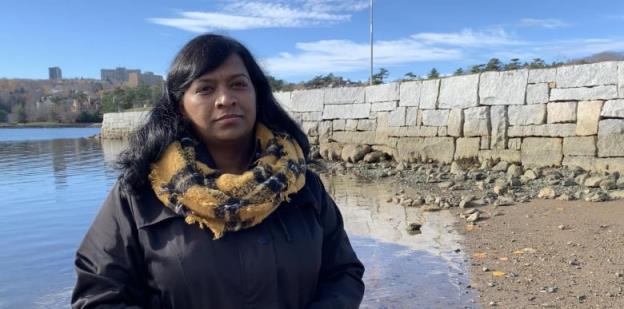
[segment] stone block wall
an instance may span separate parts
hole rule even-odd
[[[299,122],[314,145],[331,141],[347,144],[365,144],[386,149],[397,159],[406,161],[433,160],[447,163],[457,159],[498,159],[534,167],[573,165],[589,170],[624,172],[624,62],[604,62],[594,64],[567,66],[556,68],[484,73],[431,80],[394,83],[365,87],[333,88],[275,93],[276,98],[289,113]]]
[[[106,113],[103,115],[103,119],[100,136],[105,139],[124,139],[147,120],[148,111],[141,111],[137,112]]]
[[[594,64],[567,66],[556,68],[483,73],[430,80],[393,83],[364,87],[331,88],[274,93],[276,99],[303,128],[314,145],[335,141],[339,143],[369,145],[376,149],[382,149],[401,161],[433,160],[447,163],[457,159],[502,160],[533,167],[554,166],[579,166],[587,170],[624,172],[624,62],[604,62]],[[146,120],[147,112],[105,113],[102,128],[102,138],[124,138]]]

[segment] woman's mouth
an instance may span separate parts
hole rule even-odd
[[[219,121],[224,120],[236,118],[242,118],[242,115],[234,114],[228,114],[221,116],[216,119],[215,121]]]

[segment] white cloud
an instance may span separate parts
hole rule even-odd
[[[542,28],[553,29],[565,27],[570,26],[569,24],[565,22],[558,19],[542,19],[528,18],[524,18],[520,20],[519,25],[525,27],[537,27]]]
[[[449,45],[463,47],[479,47],[497,45],[516,45],[523,44],[522,42],[512,39],[509,34],[500,28],[486,31],[474,31],[471,29],[464,29],[459,32],[447,33],[420,33],[412,35],[411,37],[425,44],[432,45]]]
[[[358,0],[344,1],[326,0],[283,1],[275,0],[269,1],[231,1],[219,11],[204,12],[190,11],[182,12],[176,17],[167,17],[147,18],[149,22],[193,32],[206,32],[214,30],[241,30],[263,28],[283,28],[328,25],[350,20],[352,12],[366,8],[366,1]]]
[[[326,72],[349,72],[358,71],[368,67],[370,59],[370,46],[366,43],[359,43],[348,40],[320,40],[322,41],[296,43],[298,54],[282,53],[275,57],[266,58],[261,61],[264,67],[272,74],[286,77],[307,74],[322,74]],[[404,39],[387,41],[376,41],[374,47],[374,60],[376,66],[390,66],[417,62],[461,59],[462,55],[459,49],[431,47],[421,43],[413,38]]]

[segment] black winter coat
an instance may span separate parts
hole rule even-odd
[[[162,205],[151,190],[138,195],[128,195],[116,183],[77,251],[75,263],[77,274],[77,282],[71,299],[73,308],[280,308],[358,308],[365,290],[362,280],[364,268],[354,253],[344,229],[341,214],[317,175],[309,171],[306,175],[306,184],[289,202],[283,204],[260,224],[237,232],[227,233],[220,240],[214,240],[210,230],[187,224],[184,219]]]

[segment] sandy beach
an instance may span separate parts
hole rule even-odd
[[[537,200],[531,202],[502,207],[485,206],[480,209],[490,218],[479,221],[473,226],[468,226],[461,220],[456,227],[465,235],[464,244],[471,268],[471,287],[477,296],[477,300],[482,307],[519,308],[624,308],[624,200],[599,203],[592,203],[577,201]]]

